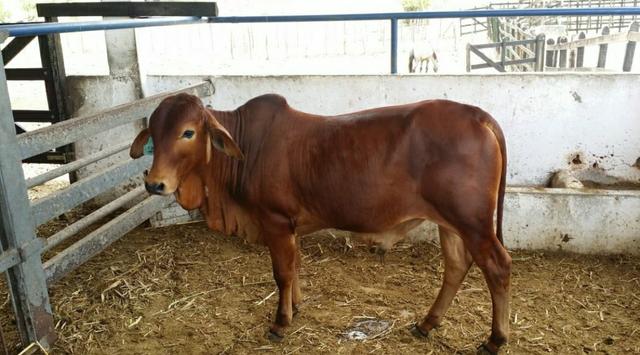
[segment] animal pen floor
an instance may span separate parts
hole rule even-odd
[[[429,242],[413,245],[401,245],[388,253],[384,262],[361,245],[345,251],[344,239],[333,237],[327,232],[304,238],[302,242],[304,259],[301,274],[304,302],[283,343],[272,343],[264,336],[277,302],[268,253],[262,246],[247,245],[237,238],[214,236],[202,222],[159,229],[138,228],[53,286],[50,292],[59,337],[52,353],[135,354],[297,353],[302,354],[331,353],[354,354],[473,353],[475,348],[490,333],[491,303],[483,277],[475,266],[468,275],[442,326],[425,340],[415,339],[407,328],[424,315],[439,290],[443,268],[438,245]],[[505,353],[578,353],[587,352],[640,353],[640,258],[628,256],[589,256],[569,254],[513,251],[511,339]],[[345,334],[352,324],[370,317],[389,322],[389,328],[365,341],[347,340]],[[17,344],[17,336],[10,319],[10,306],[5,292],[1,324],[10,347]]]

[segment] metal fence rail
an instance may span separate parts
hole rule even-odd
[[[27,179],[26,182],[27,188],[31,188],[42,184],[55,178],[59,177],[77,170],[90,164],[115,154],[128,148],[130,144],[125,143],[109,148],[105,149],[87,157],[79,159],[37,176]]]
[[[607,59],[607,50],[610,43],[626,43],[625,53],[622,62],[620,66],[623,72],[630,72],[632,68],[633,64],[636,47],[636,43],[640,41],[640,22],[635,21],[629,25],[628,31],[614,34],[609,34],[609,28],[605,26],[602,30],[602,35],[595,37],[587,38],[585,33],[581,32],[577,39],[570,41],[565,37],[559,37],[556,42],[552,39],[547,40],[546,53],[546,66],[545,70],[580,71],[604,71]],[[585,47],[598,45],[597,67],[588,68],[583,66]]]
[[[318,22],[341,21],[389,21],[391,33],[390,44],[390,72],[393,74],[397,73],[398,20],[463,18],[506,17],[574,16],[590,16],[613,15],[623,16],[640,15],[640,7],[607,7],[605,8],[546,8],[524,9],[493,9],[450,11],[435,11],[413,12],[350,14],[306,15],[259,16],[195,17],[187,17],[170,19],[162,18],[103,21],[64,23],[51,23],[24,25],[15,25],[0,27],[0,31],[7,31],[9,36],[29,36],[56,33],[103,30],[107,29],[161,26],[176,24],[203,23],[267,23],[290,22]],[[3,36],[0,32],[0,41]]]
[[[51,126],[18,135],[18,149],[21,159],[76,141],[88,135],[93,135],[118,126],[138,120],[154,109],[167,94],[165,93],[141,99],[134,102],[117,106],[111,109],[94,114],[79,118],[72,118]],[[206,96],[212,89],[210,84],[203,83],[180,90],[174,93],[188,92],[198,96]]]
[[[18,329],[25,343],[37,341],[47,346],[55,340],[55,336],[45,276],[39,251],[42,241],[36,237],[20,159],[18,157],[17,144],[3,63],[0,59],[0,243],[2,252],[0,260],[4,259],[2,267],[6,267],[7,282]],[[16,253],[20,261],[14,265]]]
[[[544,35],[540,35],[533,39],[514,41],[504,41],[496,43],[478,44],[479,45],[467,44],[466,53],[466,71],[469,72],[474,69],[493,68],[500,72],[505,72],[507,67],[512,65],[533,64],[533,69],[537,71],[542,71],[544,64]],[[499,49],[500,57],[500,61],[495,61],[491,59],[480,50],[485,48]],[[526,49],[525,54],[530,55],[525,58],[519,57],[511,47]],[[471,53],[473,53],[485,62],[484,63],[471,65]],[[509,50],[516,58],[514,59],[506,57]],[[531,46],[533,49],[529,49],[524,46]]]
[[[89,234],[63,251],[57,254],[44,264],[47,282],[51,283],[56,281],[89,259],[97,254],[125,234],[149,218],[172,201],[172,197],[162,196],[149,196],[142,202],[133,207],[124,213],[116,217]]]

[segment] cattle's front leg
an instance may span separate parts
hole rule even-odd
[[[294,235],[284,235],[282,236],[274,236],[267,239],[272,261],[273,273],[279,292],[279,300],[274,322],[270,329],[269,338],[275,341],[280,341],[284,336],[284,329],[291,324],[293,313],[293,305],[295,300],[299,302],[299,287],[297,282],[296,255],[298,253]],[[298,289],[294,294],[294,288]],[[294,300],[294,296],[298,299]]]

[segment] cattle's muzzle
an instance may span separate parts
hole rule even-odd
[[[160,195],[164,194],[165,187],[164,183],[149,183],[145,182],[145,187],[148,192],[152,194],[156,194]]]

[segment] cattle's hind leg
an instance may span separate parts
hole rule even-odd
[[[419,336],[427,336],[432,329],[440,325],[443,317],[450,305],[468,271],[472,263],[471,256],[465,247],[462,239],[457,235],[445,228],[440,226],[439,229],[440,240],[445,266],[443,284],[435,301],[428,313],[421,323],[417,324],[413,331],[414,335]]]
[[[298,307],[302,300],[302,296],[299,279],[299,274],[301,265],[301,261],[300,250],[299,246],[296,243],[295,263],[295,269],[294,276],[292,284],[292,309],[294,317],[298,312]]]
[[[291,324],[293,314],[294,290],[294,281],[297,277],[296,262],[296,256],[298,252],[295,237],[291,235],[267,238],[272,261],[273,273],[279,292],[279,301],[274,322],[270,329],[269,337],[275,341],[281,340],[284,336],[284,329]],[[299,293],[294,296],[298,297]]]
[[[499,348],[507,342],[509,330],[509,300],[511,265],[511,258],[506,250],[498,240],[491,226],[481,229],[485,232],[475,231],[468,231],[465,233],[465,243],[475,262],[482,271],[491,294],[493,310],[492,329],[491,334],[486,343],[482,344],[479,349],[479,353],[486,353],[493,354],[497,353]]]

